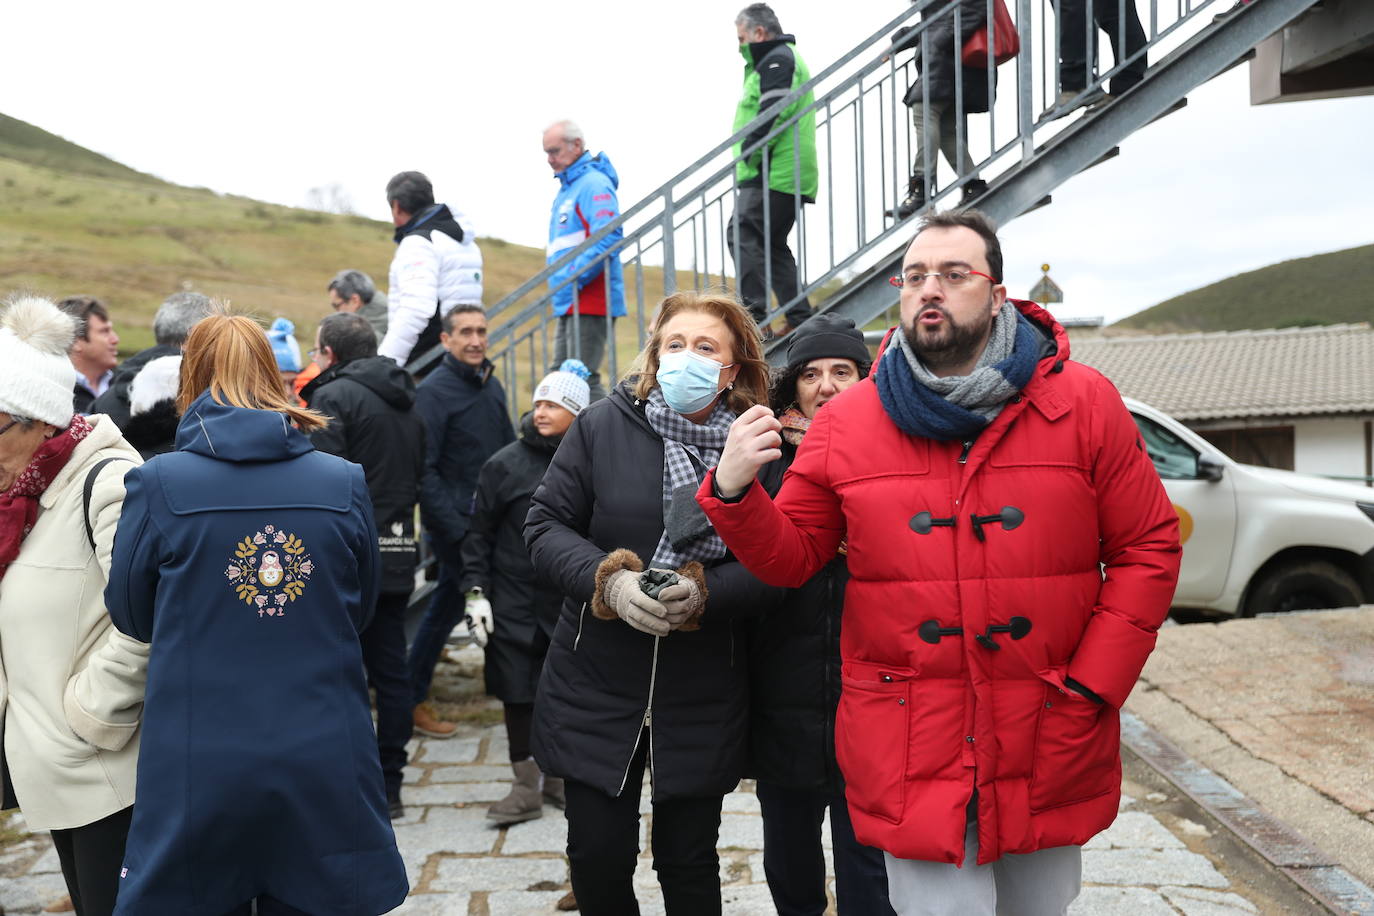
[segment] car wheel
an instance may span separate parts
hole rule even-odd
[[[1246,599],[1243,615],[1249,617],[1259,614],[1302,610],[1325,609],[1357,606],[1363,603],[1363,592],[1357,581],[1347,572],[1332,562],[1321,560],[1304,560],[1282,563],[1261,574],[1253,584]]]

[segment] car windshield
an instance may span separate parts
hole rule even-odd
[[[1198,452],[1165,427],[1143,416],[1132,413],[1133,417],[1145,442],[1147,451],[1159,475],[1164,479],[1195,479],[1198,475]]]

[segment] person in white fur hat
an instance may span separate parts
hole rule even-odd
[[[124,473],[142,461],[108,417],[74,415],[72,393],[76,375],[67,356],[76,323],[48,300],[29,297],[13,301],[0,312],[0,364],[6,368],[0,386],[0,647],[0,683],[10,686],[1,696],[0,808],[19,807],[30,829],[50,830],[76,913],[111,914],[135,795],[135,774],[149,647],[116,631],[103,603],[114,534],[124,499]]]
[[[510,793],[489,808],[487,817],[501,826],[541,817],[544,800],[563,808],[562,780],[543,779],[529,749],[535,692],[561,604],[559,592],[536,585],[522,531],[530,500],[564,435],[589,400],[588,368],[581,362],[570,358],[539,382],[533,393],[533,410],[522,418],[520,438],[492,454],[479,473],[475,510],[462,546],[463,568],[461,587],[465,593],[469,628],[478,644],[485,646],[485,692],[502,700],[514,777]]]
[[[178,394],[182,355],[176,354],[150,360],[135,377],[129,388],[129,419],[123,428],[126,439],[147,460],[155,455],[169,452],[175,449],[175,436],[180,418],[175,402]]]

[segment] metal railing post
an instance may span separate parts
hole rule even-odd
[[[677,290],[677,284],[675,260],[674,225],[675,207],[671,189],[664,191],[663,202],[663,212],[661,218],[663,237],[663,284],[665,297],[670,295]]]
[[[1018,135],[1020,139],[1022,162],[1029,161],[1034,154],[1034,140],[1033,135],[1034,111],[1031,37],[1032,5],[1035,0],[1017,0],[1017,28],[1022,40],[1016,63],[1016,73],[1018,96]],[[1057,88],[1052,91],[1057,93]]]

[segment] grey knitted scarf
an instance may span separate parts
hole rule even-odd
[[[987,345],[971,373],[965,376],[937,377],[923,364],[902,333],[894,334],[899,348],[909,365],[915,381],[951,403],[992,421],[1019,389],[993,367],[1007,359],[1012,353],[1016,339],[1018,320],[1018,310],[1005,302],[995,319]]]
[[[720,397],[704,424],[695,424],[668,406],[659,387],[655,387],[645,405],[645,415],[652,429],[662,438],[664,449],[663,496],[665,528],[650,565],[658,568],[677,569],[690,560],[709,561],[723,557],[728,550],[694,498],[708,468],[718,463],[732,422],[736,416]]]

